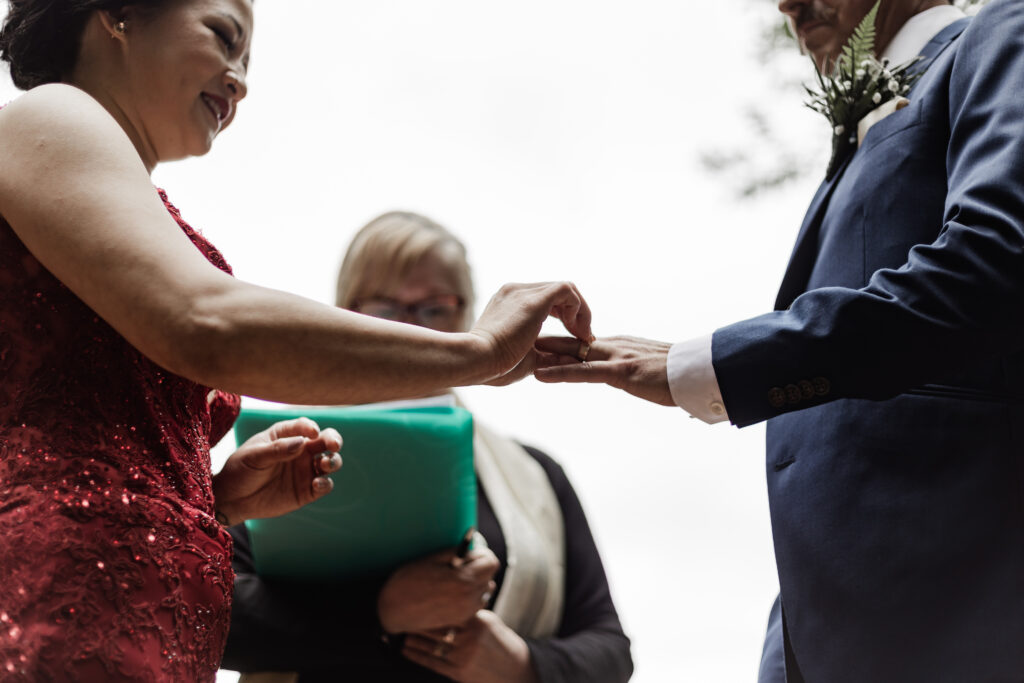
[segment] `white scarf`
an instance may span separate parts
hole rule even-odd
[[[523,447],[477,423],[474,444],[474,454],[476,471],[503,534],[507,551],[506,571],[493,611],[520,636],[538,638],[555,636],[561,623],[565,592],[565,554],[564,521],[555,492],[543,468]]]

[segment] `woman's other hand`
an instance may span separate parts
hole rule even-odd
[[[236,524],[248,519],[280,516],[299,508],[329,493],[333,488],[333,481],[328,475],[339,470],[342,464],[340,451],[342,439],[336,430],[329,428],[321,431],[315,422],[306,417],[278,423],[250,438],[228,459],[223,468],[214,478],[213,485],[218,520],[225,524]]]
[[[408,659],[439,674],[462,683],[536,683],[537,679],[530,661],[529,649],[525,641],[493,612],[481,609],[464,625],[407,635],[402,653]]]
[[[495,588],[493,577],[499,567],[499,561],[489,549],[472,550],[462,562],[454,562],[454,549],[442,551],[405,565],[394,572],[382,588],[378,598],[378,617],[383,630],[388,633],[407,633],[435,629],[446,625],[466,622],[482,607],[486,605]]]
[[[495,363],[492,375],[484,380],[487,384],[500,385],[510,384],[532,373],[536,362],[536,353],[533,347],[543,324],[549,316],[558,318],[573,337],[590,342],[593,338],[590,309],[575,285],[567,281],[530,284],[506,284],[491,299],[470,333],[482,339]]]

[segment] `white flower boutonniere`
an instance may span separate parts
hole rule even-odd
[[[824,115],[833,128],[832,153],[825,179],[831,179],[847,154],[855,148],[858,142],[858,124],[866,115],[894,100],[906,104],[905,96],[921,74],[909,70],[921,57],[890,69],[888,61],[879,61],[875,55],[875,22],[879,5],[879,0],[856,28],[832,67],[830,75],[823,75],[815,63],[819,89],[806,88],[811,99],[807,103],[808,107]]]

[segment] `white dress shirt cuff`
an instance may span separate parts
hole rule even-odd
[[[712,363],[712,334],[674,344],[670,348],[667,361],[667,372],[670,391],[674,402],[692,416],[709,424],[719,423],[729,419],[726,411]]]

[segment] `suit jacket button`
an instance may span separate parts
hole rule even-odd
[[[825,396],[830,392],[831,386],[830,381],[822,377],[813,378],[813,385],[816,395],[821,396]]]
[[[769,402],[772,407],[776,408],[780,408],[784,406],[786,402],[786,394],[780,387],[774,387],[769,392]]]
[[[787,402],[791,404],[799,403],[801,399],[801,391],[796,385],[790,384],[785,387],[785,393]]]
[[[801,380],[798,384],[803,399],[806,400],[812,399],[816,394],[813,384],[807,380]]]

